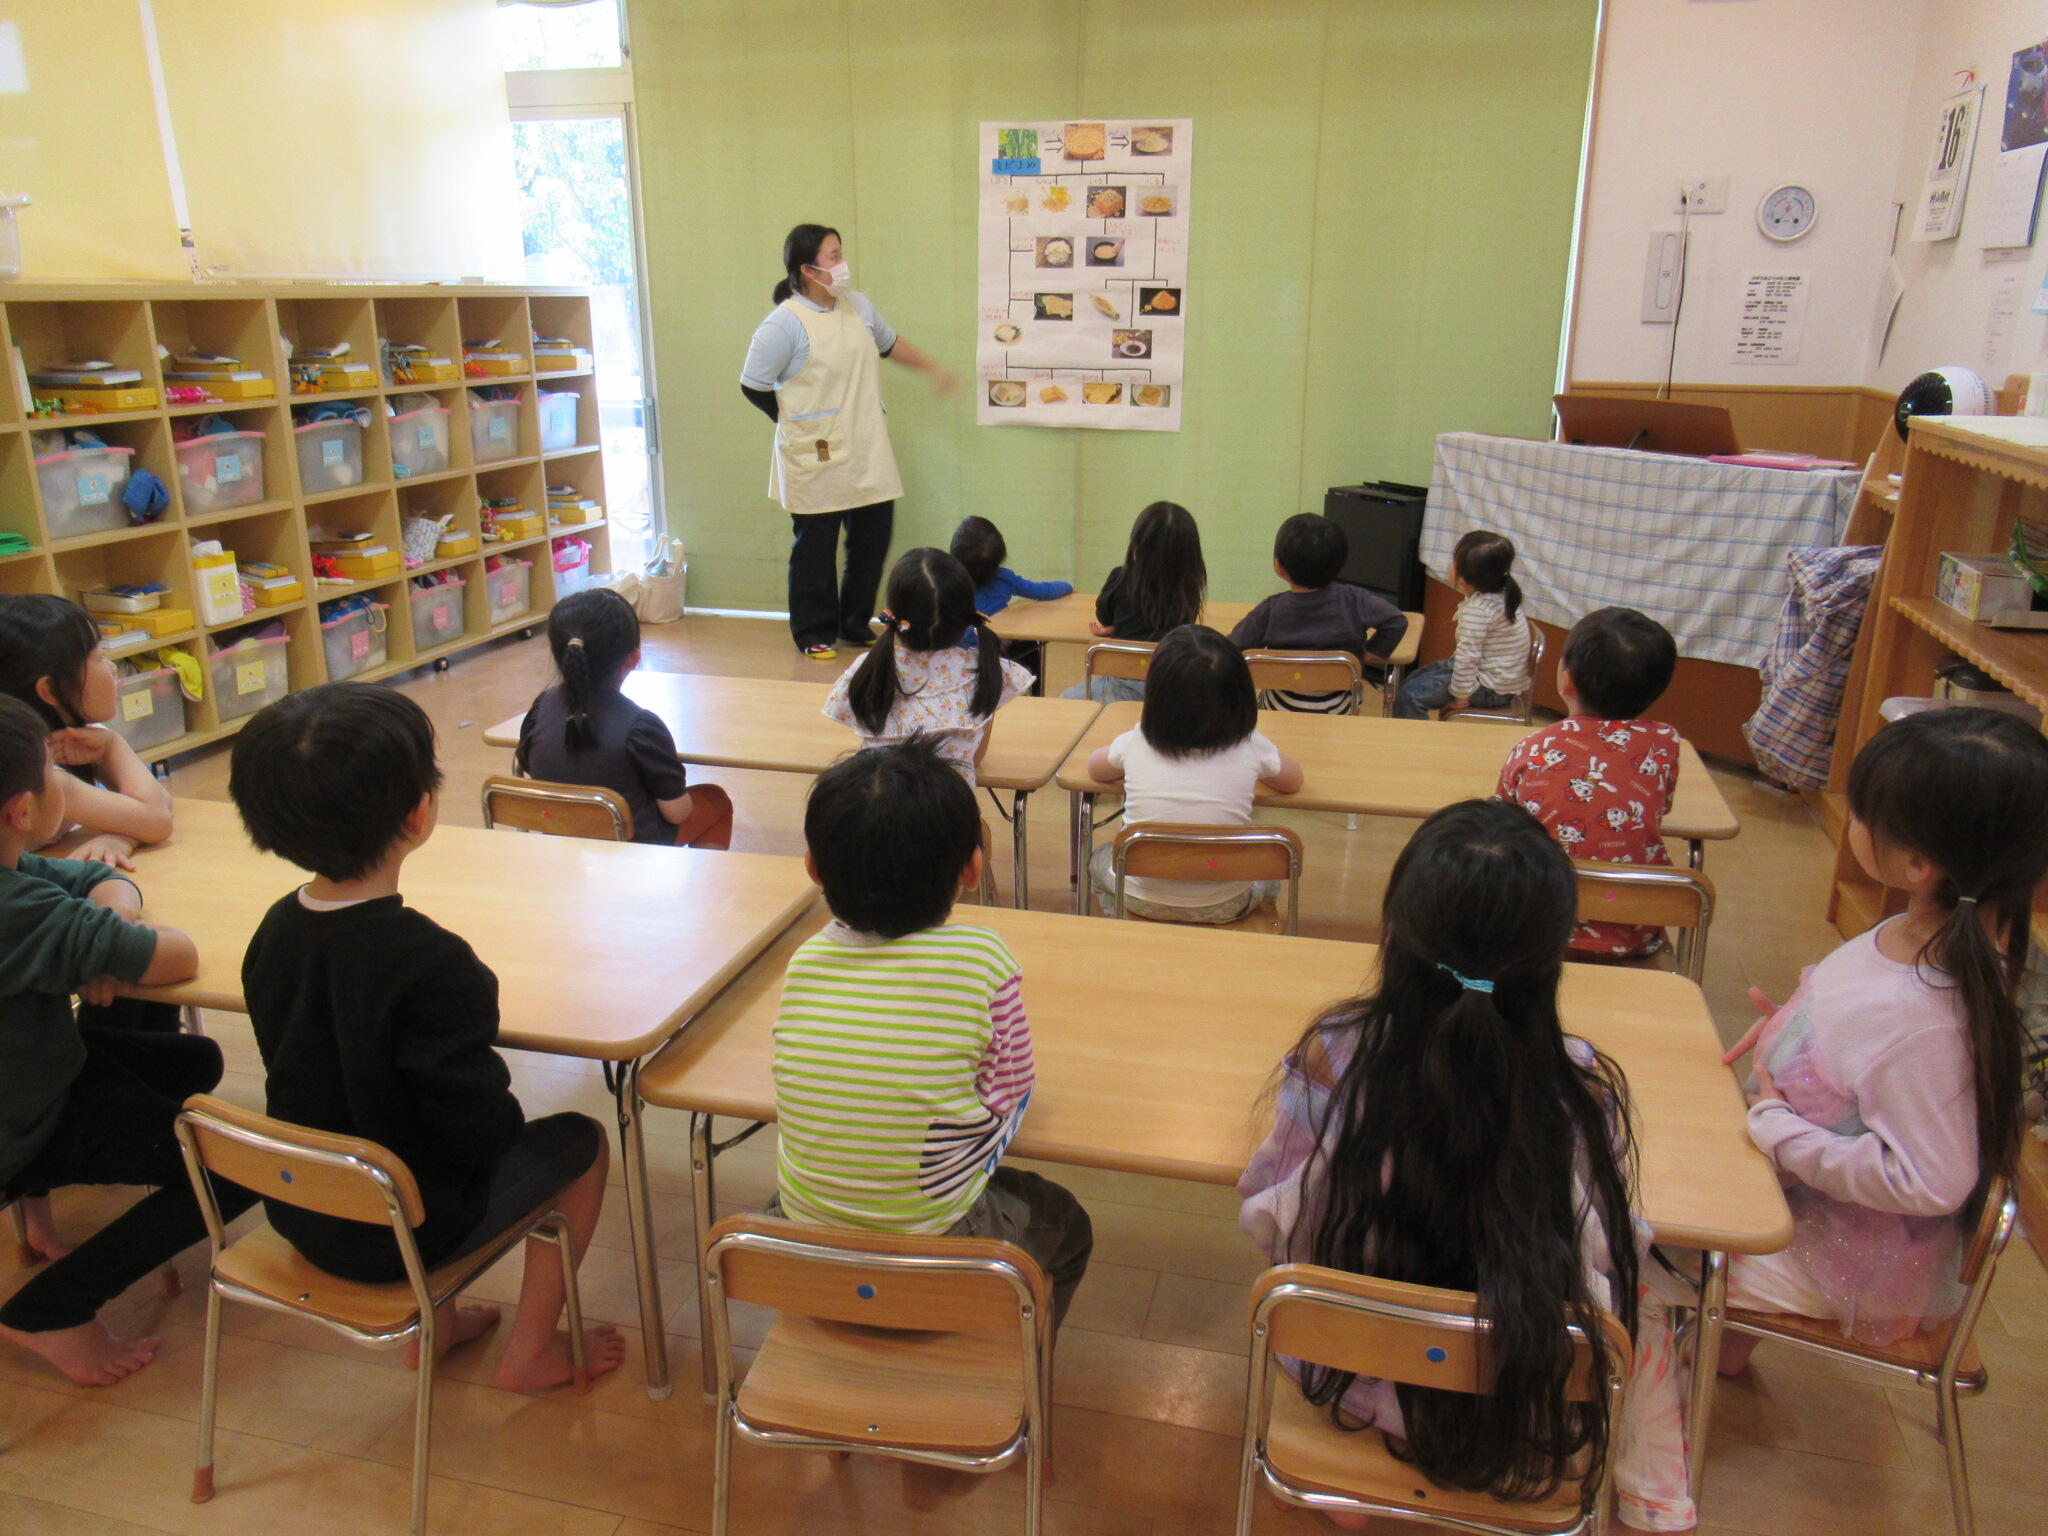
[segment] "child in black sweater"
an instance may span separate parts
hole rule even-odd
[[[214,1088],[223,1073],[220,1049],[204,1037],[111,1027],[81,1028],[71,1012],[71,994],[104,1006],[118,983],[162,986],[196,974],[197,951],[183,932],[142,923],[138,887],[109,864],[40,858],[24,850],[46,843],[65,819],[65,788],[45,740],[45,723],[21,701],[0,696],[0,1190],[16,1197],[74,1184],[146,1184],[158,1186],[72,1252],[44,1237],[35,1248],[49,1263],[0,1306],[0,1333],[84,1385],[109,1385],[151,1362],[159,1340],[116,1338],[97,1318],[101,1308],[139,1278],[204,1237],[204,1225],[172,1129],[184,1098]],[[238,1215],[254,1198],[227,1186],[219,1194],[224,1215]]]
[[[474,1250],[547,1201],[566,1215],[579,1263],[601,1209],[609,1152],[602,1128],[587,1116],[568,1112],[526,1122],[495,1044],[499,1022],[496,978],[462,939],[406,906],[398,891],[401,866],[435,828],[440,780],[431,723],[415,703],[388,688],[340,682],[297,693],[259,712],[235,741],[229,788],[253,843],[312,872],[314,879],[272,905],[242,962],[244,991],[267,1074],[267,1112],[302,1126],[376,1141],[402,1158],[418,1181],[427,1217],[414,1234],[421,1259],[430,1269]],[[556,1329],[565,1298],[558,1258],[548,1243],[529,1241],[519,1307],[496,1379],[499,1387],[534,1391],[572,1379],[570,1352]],[[344,1278],[375,1283],[403,1279],[402,1261],[389,1229],[266,1201],[271,1223],[313,1263]],[[455,1345],[479,1337],[497,1321],[497,1309],[450,1305],[440,1320],[441,1336]],[[586,1352],[591,1376],[617,1368],[624,1342],[615,1328],[590,1329]]]
[[[1337,580],[1348,556],[1348,540],[1342,528],[1326,516],[1306,512],[1284,520],[1275,538],[1273,571],[1289,583],[1289,590],[1264,599],[1234,628],[1229,638],[1242,650],[1347,651],[1361,660],[1367,681],[1376,686],[1384,679],[1386,662],[1407,630],[1407,618],[1391,603],[1366,588]],[[1308,694],[1266,689],[1259,696],[1260,707],[1305,712],[1340,712],[1349,706],[1349,694]]]

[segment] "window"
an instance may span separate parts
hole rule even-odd
[[[553,69],[617,68],[624,62],[620,18],[620,0],[499,0],[498,32],[501,67],[508,72]]]

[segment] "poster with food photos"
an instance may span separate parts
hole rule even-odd
[[[982,123],[979,135],[980,230],[977,335],[977,423],[1175,432],[1181,423],[1193,123],[1188,119],[1078,120]]]

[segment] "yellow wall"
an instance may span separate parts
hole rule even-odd
[[[343,6],[300,0],[154,0],[158,36],[198,256],[207,275],[387,275],[520,277],[521,268],[504,91],[492,37],[493,0],[350,0]],[[0,94],[0,192],[28,191],[35,204],[20,216],[25,281],[60,282],[179,279],[192,270],[181,248],[148,70],[138,0],[34,0],[8,9],[21,29],[28,91]]]

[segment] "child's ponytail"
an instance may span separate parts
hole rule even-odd
[[[2048,743],[2037,729],[2006,713],[1973,707],[1951,707],[1917,713],[1880,730],[1854,759],[1849,782],[1850,811],[1880,854],[1893,849],[1920,855],[1945,876],[1934,896],[1946,917],[1919,957],[1955,989],[1970,1041],[1982,1181],[2012,1171],[2021,1147],[2025,1036],[2016,997],[2026,958],[2033,893],[2048,875]]]
[[[1002,641],[986,620],[977,613],[976,637],[977,665],[975,690],[970,701],[969,713],[976,719],[992,716],[1001,702],[1003,681],[1002,664]]]
[[[897,660],[898,645],[922,652],[958,647],[980,617],[974,607],[974,586],[963,564],[950,553],[931,546],[908,550],[891,570],[885,590],[884,633],[868,657],[858,664],[848,684],[847,702],[863,733],[880,736],[902,688]],[[984,622],[978,626],[976,687],[970,702],[970,713],[979,719],[992,715],[1002,698],[1001,640]]]
[[[571,752],[593,748],[597,739],[592,712],[600,697],[618,689],[639,646],[639,621],[631,605],[613,589],[595,587],[564,599],[549,613],[548,642],[560,676],[565,714],[564,743]]]
[[[863,732],[870,736],[880,735],[898,696],[900,685],[896,654],[898,636],[903,624],[891,609],[885,608],[881,615],[884,625],[883,633],[863,661],[859,663],[848,685],[848,704]]]
[[[1501,591],[1503,596],[1505,617],[1512,622],[1518,615],[1522,602],[1522,590],[1514,577],[1510,574],[1504,577]]]
[[[1502,535],[1486,530],[1472,530],[1461,536],[1454,547],[1452,559],[1453,572],[1476,592],[1501,595],[1506,618],[1511,621],[1518,616],[1523,600],[1522,590],[1511,572],[1516,552],[1512,541]]]

